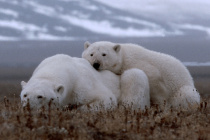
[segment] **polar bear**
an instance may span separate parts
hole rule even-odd
[[[44,106],[48,108],[49,103],[56,107],[61,107],[67,105],[77,106],[82,110],[87,110],[87,109],[95,111],[95,110],[99,110],[101,106],[105,109],[115,108],[118,102],[122,103],[126,100],[121,100],[122,97],[126,97],[127,95],[121,96],[120,89],[120,77],[111,72],[106,70],[99,72],[94,69],[88,62],[88,61],[82,58],[74,58],[63,54],[59,54],[54,56],[47,58],[40,63],[33,73],[32,76],[27,83],[23,81],[21,82],[22,90],[20,95],[23,106],[26,106],[29,99],[30,107],[33,108],[40,108]],[[141,71],[139,70],[131,69],[123,74],[124,77],[128,77],[132,78],[135,83],[132,90],[126,88],[126,91],[136,95],[129,99],[125,101],[129,103],[129,106],[133,102],[135,109],[141,108],[143,110],[146,106],[150,107],[150,99],[148,95],[146,95],[150,92],[146,89],[139,89],[144,83],[148,82],[144,76],[140,75]],[[134,103],[135,98],[139,99],[146,98],[144,102],[140,102]],[[132,76],[139,77],[136,81]],[[122,83],[128,84],[127,79]]]
[[[40,63],[33,73],[31,78],[27,83],[23,81],[21,83],[22,87],[22,91],[20,95],[23,106],[27,106],[26,105],[29,98],[30,108],[40,108],[43,106],[48,107],[49,102],[57,107],[61,107],[67,105],[77,106],[82,110],[87,110],[87,108],[94,111],[99,109],[99,107],[104,109],[108,109],[117,105],[117,100],[115,95],[120,95],[119,82],[119,77],[109,71],[97,72],[85,59],[79,58],[74,58],[63,54],[60,54],[47,58]],[[106,84],[102,81],[110,80]]]
[[[177,59],[169,55],[149,50],[145,48],[138,45],[132,44],[118,44],[104,41],[94,42],[96,43],[90,44],[89,42],[85,42],[84,46],[84,50],[82,54],[82,57],[88,60],[93,67],[98,70],[109,70],[117,74],[121,74],[125,71],[132,68],[137,68],[143,70],[146,74],[149,80],[150,96],[152,104],[157,104],[162,105],[165,103],[170,106],[175,107],[180,106],[184,108],[188,108],[200,103],[200,96],[196,89],[195,89],[193,80],[189,72],[185,66]]]

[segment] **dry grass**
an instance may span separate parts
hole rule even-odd
[[[14,100],[10,103],[6,97],[0,106],[0,114],[0,135],[1,139],[71,139],[141,139],[181,139],[210,139],[210,117],[209,100],[204,102],[201,107],[194,111],[190,111],[162,110],[156,106],[153,107],[144,112],[136,111],[138,112],[133,112],[128,109],[117,109],[113,111],[107,111],[91,113],[87,113],[74,110],[46,110],[32,111],[28,109],[23,110],[20,106],[19,101]]]
[[[53,140],[66,139],[191,139],[189,140],[198,139],[203,140],[210,139],[210,99],[205,99],[197,110],[183,110],[161,109],[157,106],[154,106],[148,109],[144,112],[138,111],[132,111],[128,108],[118,108],[112,111],[92,112],[87,113],[76,110],[60,110],[56,109],[46,110],[32,111],[28,108],[22,109],[21,107],[19,98],[12,98],[8,99],[5,97],[1,99],[0,108],[0,139],[49,139]]]

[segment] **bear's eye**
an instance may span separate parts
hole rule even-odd
[[[93,56],[93,54],[90,54],[90,56]]]
[[[106,56],[105,52],[104,54],[103,52],[102,56]]]

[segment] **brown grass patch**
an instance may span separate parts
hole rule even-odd
[[[16,99],[10,100],[5,97],[0,104],[0,135],[1,139],[57,139],[55,140],[64,139],[134,139],[210,139],[210,99],[205,99],[200,106],[200,107],[195,110],[183,110],[161,109],[157,106],[154,106],[148,109],[144,112],[138,111],[132,111],[128,108],[118,108],[112,111],[92,112],[87,113],[76,110],[60,110],[56,109],[52,110],[46,110],[32,111],[28,108],[26,109],[22,109],[20,103],[20,99]]]
[[[156,106],[151,107],[146,112],[136,111],[132,111],[128,108],[118,108],[112,111],[94,112],[87,113],[76,110],[46,110],[32,111],[29,109],[22,110],[19,96],[21,88],[20,85],[20,81],[8,82],[4,81],[0,83],[0,139],[48,139],[52,140],[69,139],[138,139],[188,139],[192,140],[197,139],[204,140],[210,139],[210,98],[202,93],[203,99],[202,104],[195,110],[173,110],[169,109],[163,110]],[[197,85],[204,86],[207,81],[203,81],[204,83],[198,81]]]

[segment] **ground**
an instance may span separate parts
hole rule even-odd
[[[158,106],[154,106],[143,112],[137,111],[133,112],[128,108],[121,108],[111,111],[107,111],[92,113],[86,113],[75,110],[77,109],[69,110],[62,110],[32,111],[27,108],[23,110],[20,106],[20,102],[18,98],[12,99],[4,98],[0,105],[0,135],[1,139],[56,139],[56,140],[69,138],[78,139],[148,139],[198,139],[203,140],[210,139],[210,99],[205,99],[201,106],[196,111],[189,111],[165,110],[161,110]]]
[[[195,110],[170,110],[172,109],[165,110],[157,106],[153,106],[147,109],[147,111],[143,112],[138,111],[134,112],[127,108],[118,108],[112,111],[107,111],[92,113],[86,113],[75,110],[77,109],[69,110],[70,109],[62,110],[49,110],[45,111],[41,110],[34,112],[27,108],[23,109],[21,108],[19,95],[20,93],[21,87],[19,83],[20,79],[28,81],[26,79],[22,78],[14,80],[8,80],[7,76],[0,80],[0,139],[57,139],[55,140],[63,139],[190,139],[192,140],[197,139],[204,140],[210,139],[210,86],[209,88],[210,82],[208,76],[198,74],[197,72],[190,69],[195,79],[195,85],[201,93],[202,101],[200,107]]]

